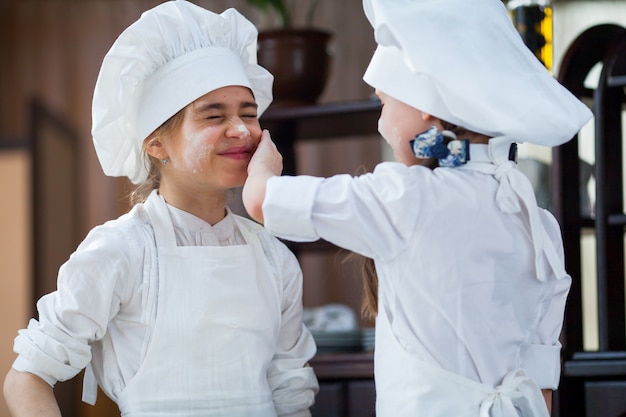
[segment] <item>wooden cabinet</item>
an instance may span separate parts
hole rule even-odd
[[[585,394],[587,398],[586,405],[586,412],[588,417],[626,417],[626,381],[598,381],[596,382],[587,382],[585,390]]]
[[[311,365],[314,369],[320,385],[320,390],[316,398],[316,402],[311,410],[313,417],[375,417],[375,385],[373,377],[374,368],[373,359],[373,353],[369,352],[349,354],[327,354],[317,356],[311,361]]]
[[[565,363],[564,377],[565,389],[559,389],[561,411],[558,416],[613,417],[626,417],[626,352],[581,352],[574,354],[572,358]],[[573,396],[574,388],[579,388],[583,393],[579,396]]]
[[[563,232],[566,268],[572,277],[572,288],[569,295],[563,335],[564,367],[555,405],[556,415],[564,417],[626,417],[626,341],[624,228],[626,221],[624,212],[623,137],[622,121],[624,116],[623,106],[626,101],[624,91],[626,84],[626,28],[617,25],[603,24],[588,29],[573,42],[564,57],[558,77],[560,82],[581,99],[591,103],[595,118],[595,215],[591,217],[582,214],[580,202],[580,168],[577,138],[553,150],[553,207]],[[583,344],[583,328],[581,239],[582,229],[592,233],[595,238],[596,278],[598,314],[598,351],[585,351]],[[591,89],[585,80],[596,66],[602,67],[597,86]]]

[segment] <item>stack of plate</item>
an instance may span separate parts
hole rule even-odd
[[[362,336],[360,330],[354,330],[350,331],[313,331],[311,332],[317,345],[317,354],[336,353],[357,352],[362,350]]]
[[[371,328],[365,328],[361,330],[361,334],[362,346],[364,351],[373,351],[375,346],[375,328],[373,327]]]

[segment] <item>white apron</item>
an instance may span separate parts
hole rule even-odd
[[[159,278],[156,319],[149,347],[138,372],[118,396],[118,405],[123,417],[218,417],[276,417],[272,394],[267,382],[266,371],[274,353],[281,313],[279,295],[275,280],[271,276],[259,239],[238,222],[239,229],[248,245],[218,247],[194,246],[178,247],[166,205],[160,198],[151,198],[144,204],[154,228],[159,260]]]
[[[549,416],[541,390],[520,368],[506,375],[498,387],[492,387],[453,373],[419,359],[405,350],[393,333],[385,309],[381,308],[376,323],[375,369],[377,393],[376,416],[382,417],[545,417]]]

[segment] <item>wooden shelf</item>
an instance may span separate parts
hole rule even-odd
[[[371,100],[333,103],[296,107],[271,107],[260,117],[261,127],[269,129],[271,133],[275,131],[281,134],[288,131],[291,136],[289,140],[323,139],[345,136],[377,134],[377,125],[381,107],[380,100]]]
[[[578,352],[573,355],[572,360],[566,361],[564,365],[564,371],[565,375],[575,377],[592,377],[621,376],[626,375],[626,352]]]
[[[373,379],[374,375],[374,352],[357,352],[355,353],[347,353],[323,354],[315,356],[310,362],[315,371],[316,375],[320,380],[339,379]]]
[[[380,100],[371,100],[331,103],[307,106],[289,107],[270,107],[260,118],[261,127],[269,130],[273,140],[283,156],[283,174],[290,175],[297,173],[295,161],[294,145],[296,141],[318,139],[335,139],[343,137],[378,134],[378,121],[381,107]]]
[[[609,215],[607,219],[607,224],[611,226],[621,226],[626,225],[626,215],[624,214],[615,214],[613,215]]]
[[[14,137],[6,136],[0,136],[0,151],[4,151],[20,149],[24,149],[30,146],[29,141],[23,138]]]
[[[374,378],[374,352],[358,352],[353,353],[321,354],[313,358],[310,362],[320,383],[320,389],[314,405],[311,409],[312,417],[362,417],[375,416],[375,402],[376,394]]]

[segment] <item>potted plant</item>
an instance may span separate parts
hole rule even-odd
[[[293,16],[294,4],[288,4],[289,0],[247,0],[247,2],[260,10],[268,17],[273,14],[278,18],[280,27],[291,28],[294,21]],[[320,0],[309,0],[305,21],[305,27],[312,27],[312,22],[315,11]]]
[[[265,25],[271,25],[272,17],[274,25],[259,31],[258,44],[258,62],[275,76],[274,87],[274,106],[282,106],[307,105],[314,104],[319,98],[325,87],[330,65],[330,57],[328,51],[328,44],[331,38],[330,33],[313,27],[312,22],[319,0],[310,0],[307,5],[307,9],[303,25],[295,26],[293,13],[295,9],[295,3],[290,4],[289,0],[247,0],[249,4],[258,8],[265,17]],[[298,5],[302,5],[304,1],[298,0]]]

